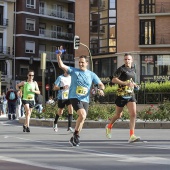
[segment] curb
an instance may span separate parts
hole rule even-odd
[[[170,129],[170,122],[166,122],[162,121],[156,122],[151,121],[145,122],[139,121],[141,122],[136,121],[136,124],[135,129]],[[53,127],[53,120],[51,119],[39,119],[31,118],[30,121],[30,125],[38,126],[42,126]],[[108,122],[106,121],[104,122],[100,121],[96,121],[86,120],[83,126],[83,128],[105,128],[105,127]],[[129,122],[128,120],[126,121],[119,121],[115,122],[114,127],[115,128],[120,128],[129,129]],[[61,127],[67,127],[68,123],[66,120],[61,120],[58,122],[58,126]],[[19,118],[18,122],[22,124],[24,124],[25,118]],[[75,126],[76,122],[77,121],[73,121],[72,123],[73,127]]]

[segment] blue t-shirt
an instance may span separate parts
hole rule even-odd
[[[58,87],[62,87],[67,85],[68,87],[69,88],[64,90],[64,89],[58,91],[58,96],[56,97],[60,100],[68,100],[69,90],[69,89],[71,82],[71,77],[69,74],[68,76],[60,75],[57,79],[54,84],[58,86]]]
[[[97,75],[93,72],[89,71],[91,70],[86,70],[84,71],[77,68],[72,67],[68,67],[68,73],[70,74],[71,78],[71,82],[69,94],[69,98],[76,98],[81,101],[89,103],[89,99],[90,91],[92,83],[97,84],[99,84],[101,81]]]

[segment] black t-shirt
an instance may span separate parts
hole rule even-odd
[[[131,68],[125,67],[125,65],[123,65],[117,69],[113,76],[114,77],[115,77],[121,80],[121,81],[125,81],[129,82],[130,81],[134,81],[135,83],[135,69],[136,68],[132,67]],[[118,85],[117,95],[120,96],[130,96],[134,95],[134,89],[127,86],[122,85]]]

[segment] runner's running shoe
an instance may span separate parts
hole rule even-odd
[[[73,133],[75,131],[71,128],[73,127],[69,127],[67,131]]]
[[[23,132],[26,132],[26,127],[27,126],[23,125]]]
[[[106,130],[106,137],[109,139],[111,139],[112,135],[111,132],[111,128],[108,128],[108,123],[105,128]]]
[[[56,133],[58,130],[57,124],[53,124],[53,128]]]
[[[80,142],[79,137],[80,139],[79,135],[77,135],[73,134],[73,138],[72,136],[69,142],[72,146],[77,146],[77,148],[80,144]]]
[[[140,141],[140,137],[134,136],[136,135],[131,135],[131,137],[130,137],[128,142],[131,143]]]
[[[30,132],[30,128],[28,127],[26,127],[26,132]]]

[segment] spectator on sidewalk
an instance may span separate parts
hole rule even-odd
[[[4,114],[3,111],[3,95],[0,94],[0,116]]]
[[[18,90],[17,94],[18,98],[16,102],[16,114],[17,120],[20,116],[21,118],[21,112],[22,98],[22,93],[21,89],[19,90]]]
[[[3,99],[3,114],[5,114],[6,116],[7,110],[7,101],[5,92],[2,93]]]
[[[43,108],[42,103],[43,105],[43,96],[40,94],[35,94],[35,109],[40,113],[42,113]]]
[[[8,119],[11,120],[11,119],[15,120],[16,118],[16,102],[18,98],[17,94],[13,87],[11,86],[9,90],[6,95],[6,98],[8,102]]]

